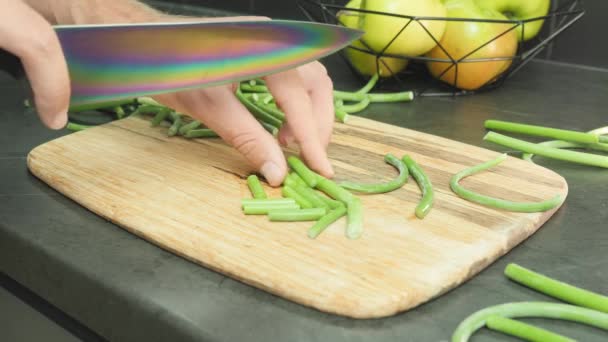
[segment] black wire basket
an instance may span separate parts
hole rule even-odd
[[[384,74],[379,83],[383,88],[398,90],[413,90],[416,96],[451,96],[471,94],[497,88],[537,55],[548,48],[553,40],[582,17],[585,13],[582,0],[561,1],[559,5],[553,0],[547,16],[536,17],[523,20],[481,19],[442,17],[427,17],[413,16],[351,8],[317,0],[298,0],[298,6],[307,18],[312,21],[337,25],[344,25],[339,18],[346,13],[357,16],[363,14],[378,16],[385,16],[395,22],[396,18],[403,21],[403,26],[387,42],[384,46],[372,48],[365,39],[361,39],[342,50],[339,54],[353,72],[364,80],[370,78],[370,73],[361,73],[361,68],[357,69],[347,54],[358,53],[373,59],[376,65],[373,71],[382,70]],[[466,51],[459,51],[458,55],[450,51],[446,43],[441,41],[441,37],[436,37],[427,27],[429,22],[455,22],[483,23],[485,25],[501,25],[495,35]],[[411,25],[419,25],[434,43],[432,51],[423,55],[412,55],[391,52],[391,46]],[[510,44],[515,51],[501,56],[485,57],[478,57],[474,54],[494,47],[500,39],[506,39],[506,35],[515,35],[518,42]],[[467,70],[476,70],[484,75],[479,63],[496,69],[471,82],[471,77],[465,77]],[[524,39],[525,27],[530,27],[534,22],[542,23],[542,30],[531,39]],[[397,70],[393,67],[397,62],[400,66],[407,65],[404,69]],[[499,71],[495,71],[499,64]]]

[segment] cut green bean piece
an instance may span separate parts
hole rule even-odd
[[[67,129],[74,132],[80,131],[93,127],[93,126],[81,124],[74,123],[72,122],[68,122],[66,128]]]
[[[536,154],[540,156],[586,165],[608,168],[608,157],[586,153],[566,150],[561,150],[556,148],[552,148],[533,143],[532,143],[509,137],[493,132],[488,132],[483,139],[497,144],[523,152]]]
[[[487,318],[486,325],[489,329],[500,332],[505,334],[523,339],[527,341],[538,342],[575,342],[575,340],[569,338],[535,326],[515,320],[496,315]]]
[[[293,204],[297,204],[297,202],[292,198],[268,198],[266,199],[242,199],[241,201],[241,205],[244,206],[269,206],[276,205]]]
[[[241,83],[240,89],[243,91],[258,93],[267,93],[270,91],[269,90],[266,86],[262,85],[252,85],[244,83]]]
[[[320,198],[326,203],[329,208],[334,209],[341,207],[345,207],[344,203],[341,202],[324,196],[320,194]]]
[[[257,175],[253,174],[247,177],[247,181],[248,185],[253,197],[257,199],[262,199],[267,198],[267,195]]]
[[[290,172],[285,179],[286,184],[289,183],[288,185],[292,186],[292,185],[296,184],[301,185],[308,186],[304,180],[296,173],[294,172]]]
[[[598,139],[599,137],[599,142],[602,143],[608,143],[608,136],[599,136]]]
[[[138,107],[131,115],[132,116],[136,116],[142,114],[156,114],[161,111],[164,108],[162,107],[154,105],[144,104]]]
[[[346,207],[342,205],[337,207],[319,219],[308,231],[308,237],[312,239],[316,238],[320,234],[333,223],[342,217],[346,214]]]
[[[284,204],[267,206],[251,205],[243,207],[243,212],[247,215],[265,215],[274,210],[297,210],[301,207],[295,203],[291,204],[287,203],[289,204]]]
[[[450,181],[450,187],[457,195],[466,200],[486,206],[498,209],[517,212],[541,212],[553,209],[562,202],[562,197],[558,195],[548,200],[537,202],[514,202],[496,198],[476,193],[461,186],[458,182],[462,179],[488,169],[499,164],[508,157],[506,154],[500,154],[497,158],[461,171],[454,175]]]
[[[302,208],[313,208],[313,205],[305,198],[296,191],[293,187],[286,185],[285,184],[282,188],[282,195],[285,197],[291,198],[295,200]]]
[[[268,213],[268,217],[270,221],[314,221],[319,219],[326,214],[326,208],[309,208],[307,209],[280,209],[272,210]]]
[[[285,119],[285,114],[280,110],[274,106],[267,104],[266,104],[261,103],[257,105],[262,108],[269,114],[274,117],[282,123]]]
[[[423,219],[430,211],[433,205],[434,199],[434,191],[433,186],[430,180],[421,167],[409,156],[405,154],[402,159],[409,171],[412,176],[417,183],[421,191],[422,195],[421,201],[420,201],[415,210],[415,214],[419,219]]]
[[[329,207],[320,197],[313,189],[305,185],[296,184],[293,187],[300,195],[312,204],[312,207],[317,208],[319,207],[329,209]]]
[[[127,116],[123,108],[119,105],[119,106],[114,107],[114,111],[118,120],[122,119]]]
[[[338,121],[342,123],[346,123],[347,122],[349,118],[349,114],[340,107],[335,107],[335,116]]]
[[[266,122],[274,126],[279,127],[282,125],[282,121],[270,114],[265,110],[261,107],[255,104],[246,97],[240,90],[238,87],[235,94],[239,100],[251,113],[255,117],[259,120]]]
[[[341,182],[339,185],[346,189],[363,193],[371,194],[384,193],[396,190],[401,187],[406,183],[409,176],[409,172],[407,167],[402,160],[389,153],[385,155],[385,162],[395,167],[399,171],[399,175],[395,179],[385,183],[367,184],[356,183],[348,181]]]
[[[525,268],[516,264],[510,263],[505,269],[505,274],[508,278],[521,284],[545,294],[564,301],[573,304],[603,312],[608,314],[608,297],[597,293],[573,286],[564,282],[559,281]]]
[[[330,180],[323,177],[320,177],[317,184],[316,188],[328,195],[328,196],[345,204],[347,204],[355,198],[351,193],[334,182]]]
[[[498,130],[513,133],[544,137],[585,144],[591,144],[599,142],[598,136],[594,134],[569,130],[559,129],[533,125],[523,124],[511,122],[495,120],[486,120],[484,126],[488,129]]]
[[[305,181],[307,185],[311,187],[315,187],[317,183],[318,175],[307,167],[300,159],[294,156],[290,156],[287,160],[290,167]]]
[[[193,138],[214,137],[218,137],[217,133],[210,129],[204,128],[206,129],[194,129],[187,132],[184,136],[186,138]]]
[[[157,112],[155,116],[152,120],[151,122],[151,126],[153,127],[157,126],[162,122],[169,116],[170,112],[170,110],[166,108],[163,108]]]
[[[379,79],[379,73],[375,73],[368,81],[366,85],[357,91],[355,92],[358,94],[366,94],[370,92],[377,83],[377,82]]]
[[[268,123],[263,121],[259,121],[259,122],[267,132],[276,137],[278,133],[279,129],[271,124]]]
[[[179,129],[179,133],[180,135],[184,135],[191,130],[199,128],[202,124],[201,122],[197,120],[194,120],[190,122],[181,126]]]
[[[472,314],[459,324],[452,336],[452,342],[467,342],[474,332],[483,327],[486,323],[488,317],[497,315],[511,318],[530,317],[547,318],[565,320],[576,322],[596,327],[601,329],[608,330],[608,314],[597,311],[568,304],[563,304],[543,302],[520,302],[518,303],[510,303],[493,306],[483,309]]]
[[[168,130],[168,135],[170,136],[176,136],[182,124],[182,119],[180,114],[176,112],[172,111],[171,111],[169,116],[170,120],[171,118],[172,124]]]
[[[347,205],[347,217],[348,221],[346,231],[346,236],[350,239],[357,239],[361,236],[363,229],[363,213],[361,201],[357,198],[353,198]]]

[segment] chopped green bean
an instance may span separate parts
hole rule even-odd
[[[361,236],[363,228],[363,212],[361,202],[358,198],[354,198],[347,203],[347,217],[348,221],[346,231],[346,236],[350,239],[357,239]]]
[[[266,122],[273,125],[280,128],[283,122],[267,112],[266,110],[250,101],[240,90],[238,87],[235,94],[239,100],[251,113],[255,117],[259,120]]]
[[[407,155],[403,155],[402,159],[409,171],[412,176],[417,183],[420,189],[422,194],[422,198],[415,210],[415,214],[419,219],[423,219],[430,211],[433,205],[434,199],[434,192],[432,183],[428,177],[422,169],[412,158]]]
[[[318,181],[316,188],[322,191],[330,197],[343,203],[347,204],[355,198],[351,193],[334,182],[321,176]]]
[[[298,174],[294,172],[290,172],[284,180],[285,184],[292,186],[297,185],[302,185],[309,186],[304,181]]]
[[[509,137],[493,132],[488,132],[483,139],[497,144],[523,152],[536,154],[541,156],[586,165],[608,168],[608,157],[585,153],[566,150],[561,150],[556,148],[552,148],[533,143],[532,143]]]
[[[363,184],[346,181],[340,183],[339,185],[349,190],[370,194],[383,193],[393,191],[401,187],[406,183],[409,176],[409,172],[407,166],[400,159],[389,153],[384,156],[385,162],[395,167],[399,171],[399,175],[395,179],[385,183],[369,184]]]
[[[281,190],[282,190],[282,195],[285,197],[294,199],[302,208],[313,208],[313,205],[293,188],[291,186],[285,185],[284,185]]]
[[[274,99],[272,95],[268,94],[267,96],[262,99],[262,103],[266,105],[270,104]]]
[[[241,83],[240,88],[243,91],[258,93],[267,93],[270,91],[269,90],[266,86],[262,85],[252,85],[244,83]]]
[[[244,206],[269,206],[276,205],[293,204],[297,204],[297,202],[292,198],[276,198],[258,199],[254,199],[248,198],[250,199],[242,199],[241,201],[241,205]]]
[[[345,206],[342,202],[320,195],[320,198],[326,203],[329,208],[334,209],[341,207],[345,207]]]
[[[156,114],[162,110],[164,108],[156,105],[144,104],[138,107],[130,116],[134,116],[142,114]]]
[[[543,293],[564,301],[573,304],[608,313],[608,296],[606,296],[573,286],[564,282],[558,281],[515,264],[511,263],[505,269],[505,275],[512,280]]]
[[[313,207],[317,208],[320,207],[329,209],[329,207],[320,197],[314,190],[306,185],[295,184],[293,187],[301,196],[311,203]]]
[[[151,126],[153,127],[157,126],[162,122],[169,116],[170,112],[170,110],[166,108],[162,108],[161,110],[157,112],[155,116],[152,120],[151,122]]]
[[[272,210],[268,213],[268,217],[270,221],[312,221],[317,220],[323,217],[326,213],[326,208],[309,208],[307,209],[280,209]]]
[[[279,129],[275,126],[273,126],[273,125],[263,121],[259,121],[259,122],[265,130],[269,133],[274,136],[277,136]]]
[[[68,122],[66,128],[67,129],[74,132],[79,131],[81,131],[92,127],[94,126],[79,124],[71,122]]]
[[[145,105],[149,105],[158,106],[162,107],[162,105],[151,97],[139,97],[135,100],[140,104]]]
[[[319,235],[328,227],[333,223],[342,217],[346,214],[346,206],[340,205],[326,214],[317,221],[308,231],[308,237],[314,239]]]
[[[486,206],[510,211],[521,212],[540,212],[549,210],[554,208],[562,202],[561,196],[557,195],[551,199],[539,202],[514,202],[500,199],[476,193],[461,186],[458,182],[462,179],[488,169],[501,163],[508,155],[502,154],[497,158],[461,171],[454,175],[450,181],[450,187],[457,195],[466,200]]]
[[[172,122],[172,124],[168,130],[168,134],[169,136],[173,136],[177,135],[178,132],[181,127],[182,123],[182,118],[180,114],[174,111],[171,111],[169,116]]]
[[[297,210],[301,208],[298,204],[294,203],[292,204],[288,203],[286,204],[279,204],[267,206],[252,205],[244,206],[243,209],[244,214],[249,215],[265,215],[274,210]]]
[[[253,197],[257,199],[262,199],[267,198],[266,192],[265,192],[263,187],[257,175],[253,174],[247,177],[247,181],[248,185]]]
[[[194,129],[187,132],[184,136],[186,138],[193,138],[214,137],[218,137],[217,133],[210,129],[204,128],[206,129]]]
[[[575,340],[569,338],[535,326],[515,320],[497,315],[487,317],[486,321],[486,325],[489,329],[500,332],[529,341],[538,342],[575,342]]]
[[[345,112],[351,114],[359,112],[365,109],[370,103],[370,98],[366,96],[363,100],[351,105],[341,105],[340,109]]]
[[[598,139],[599,137],[599,142],[602,143],[608,143],[608,136],[599,136]]]
[[[466,342],[474,332],[483,327],[486,323],[488,317],[498,315],[511,318],[529,317],[548,318],[572,321],[608,330],[608,314],[574,305],[542,302],[521,302],[517,303],[510,303],[497,305],[483,309],[472,314],[459,324],[452,336],[452,342]]]
[[[347,122],[349,118],[349,114],[340,107],[335,107],[335,116],[338,121],[342,123],[346,123]]]
[[[184,135],[191,130],[199,128],[202,124],[201,122],[197,120],[194,120],[190,122],[181,126],[179,129],[179,134],[183,136]]]
[[[275,106],[270,106],[272,105],[266,104],[261,103],[257,105],[262,108],[269,114],[274,117],[281,122],[281,123],[285,121],[285,114],[281,111]],[[279,127],[281,126],[276,126]]]
[[[511,122],[495,120],[485,120],[485,127],[488,129],[498,130],[513,133],[552,138],[561,140],[585,144],[593,144],[599,142],[598,135],[588,133],[569,130],[559,129],[533,125],[523,124]]]
[[[122,119],[127,116],[123,108],[119,105],[114,108],[114,112],[116,113],[116,116],[118,120]]]
[[[318,175],[311,170],[298,158],[294,156],[290,156],[287,160],[288,163],[291,168],[305,181],[307,185],[311,187],[315,187],[317,183]]]

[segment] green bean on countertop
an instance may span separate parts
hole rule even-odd
[[[491,142],[526,153],[531,153],[546,157],[580,164],[605,168],[608,168],[608,157],[592,154],[548,147],[538,144],[532,143],[502,135],[494,132],[489,132],[484,136],[483,140]]]
[[[540,292],[569,303],[577,305],[606,313],[608,313],[608,297],[597,293],[573,286],[564,282],[559,281],[525,268],[516,264],[510,263],[505,269],[504,273],[510,279]]]
[[[252,194],[253,198],[259,199],[263,199],[267,198],[267,195],[257,175],[253,174],[247,177],[247,183],[250,190]]]
[[[317,220],[323,217],[327,212],[325,208],[304,208],[302,209],[280,209],[272,210],[268,212],[268,217],[270,221],[312,221]]]
[[[513,133],[544,137],[566,141],[585,144],[594,144],[600,142],[597,134],[588,133],[569,130],[559,129],[541,126],[525,124],[496,120],[486,120],[484,124],[485,128]]]
[[[508,157],[506,154],[501,154],[496,158],[487,162],[465,169],[452,176],[450,183],[451,190],[462,198],[469,201],[482,205],[494,208],[517,212],[540,212],[550,210],[559,205],[562,201],[562,197],[558,195],[550,199],[539,202],[514,202],[483,195],[464,188],[459,182],[462,179],[488,169],[499,164]]]
[[[608,134],[608,126],[592,130],[586,133],[599,135],[600,139],[600,143],[596,144],[580,144],[558,140],[554,140],[542,142],[537,144],[539,145],[552,148],[582,148],[599,151],[608,152],[608,144],[602,142],[602,138],[605,138],[604,134]],[[530,153],[522,153],[522,159],[533,162],[534,154]]]
[[[342,217],[346,214],[346,207],[342,205],[335,208],[326,214],[317,221],[308,231],[308,238],[314,239],[333,223]]]
[[[420,201],[415,210],[415,214],[419,219],[423,219],[429,213],[432,208],[434,201],[434,191],[433,186],[430,180],[426,174],[420,166],[408,155],[403,155],[402,160],[408,168],[409,172],[412,176],[418,185],[421,191],[422,197]]]
[[[384,156],[384,161],[398,170],[399,174],[396,178],[386,183],[364,184],[348,181],[344,181],[338,184],[346,189],[363,193],[372,194],[384,193],[396,190],[401,187],[406,183],[409,176],[409,172],[407,167],[402,160],[389,153]]]
[[[486,327],[489,329],[529,341],[538,342],[575,342],[575,340],[569,338],[535,326],[515,320],[497,315],[489,316],[486,320]]]

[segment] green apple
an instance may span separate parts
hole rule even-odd
[[[514,20],[523,20],[546,16],[548,14],[550,6],[550,0],[475,0],[478,5],[484,8],[497,11],[503,14],[508,18]],[[539,32],[544,22],[545,21],[540,19],[531,21],[517,27],[518,35],[518,39],[526,41],[536,36]]]
[[[446,23],[442,20],[429,20],[411,21],[407,18],[402,18],[379,14],[362,13],[358,28],[365,31],[364,41],[375,51],[381,51],[390,43],[385,52],[387,53],[410,56],[416,56],[424,54],[434,47],[436,43],[426,31],[430,32],[438,42],[442,37]],[[446,10],[441,0],[365,0],[361,1],[352,1],[345,7],[356,8],[360,5],[362,9],[386,13],[402,15],[432,17],[445,17]],[[400,30],[409,22],[408,26],[402,31]]]
[[[427,56],[444,60],[449,59],[447,53],[455,60],[465,59],[455,65],[450,62],[427,62],[427,66],[431,74],[435,77],[458,88],[468,90],[475,90],[495,79],[510,66],[512,60],[466,61],[471,59],[484,58],[511,58],[516,54],[518,43],[516,31],[512,30],[503,35],[512,25],[507,23],[495,23],[466,21],[448,21],[445,31],[439,45],[429,52]],[[449,0],[445,3],[448,17],[453,18],[495,19],[504,20],[505,16],[495,11],[479,7],[474,0]]]
[[[389,77],[405,69],[408,63],[406,59],[386,57],[377,58],[374,54],[364,52],[348,47],[345,50],[345,54],[352,65],[360,74],[367,76],[371,76],[377,73],[381,77]],[[359,28],[359,22],[362,13],[354,11],[341,11],[336,14],[339,21],[343,25],[350,28]],[[357,48],[368,51],[370,51],[359,39],[351,44],[351,46]],[[360,4],[361,0],[353,0],[348,4],[349,8],[357,8]]]

